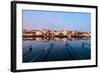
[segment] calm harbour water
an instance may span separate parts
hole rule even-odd
[[[54,40],[45,40],[38,38],[40,39],[35,40],[37,39],[31,39],[23,40],[23,47],[22,45],[23,51],[23,61],[24,63],[31,62],[38,62],[53,61],[63,61],[67,60],[65,61],[70,60],[84,60],[91,59],[91,48],[90,39],[75,39],[77,38],[72,39],[62,38],[57,38],[56,40],[52,39]]]

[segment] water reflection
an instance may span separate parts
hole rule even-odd
[[[23,38],[24,42],[25,40],[36,41],[40,41],[44,42],[53,41],[67,41],[65,40],[72,41],[83,40],[87,40],[91,38],[87,37],[79,37],[81,38],[77,37],[73,37],[69,38],[63,37],[26,37],[28,38]]]
[[[91,43],[91,39],[87,37],[78,38],[76,37],[77,38],[74,37],[70,38],[60,37],[61,38],[57,37],[53,38],[45,37],[47,38],[39,37],[30,37],[26,38],[23,38],[23,46],[22,44],[23,50],[23,61],[24,63],[31,62],[38,62],[51,61],[55,61],[70,60],[83,60],[90,59],[91,57],[91,46],[90,41]]]

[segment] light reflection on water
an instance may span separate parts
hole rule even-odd
[[[52,61],[56,61],[71,60],[83,60],[90,59],[91,57],[91,49],[90,38],[33,38],[29,37],[31,38],[24,38],[23,41],[23,61],[24,63],[31,62],[37,62]]]

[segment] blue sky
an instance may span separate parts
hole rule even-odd
[[[61,30],[66,30],[79,31],[90,32],[91,30],[91,25],[90,27],[91,23],[91,14],[89,13],[83,13],[69,12],[55,12],[45,11],[41,11],[23,10],[23,29],[32,30],[38,30],[47,29],[60,31]]]

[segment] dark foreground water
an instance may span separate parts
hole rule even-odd
[[[46,40],[36,39],[38,40],[34,39],[29,39],[25,40],[24,38],[23,42],[23,46],[22,44],[23,48],[22,46],[23,50],[23,61],[24,63],[31,62],[38,62],[53,61],[63,61],[67,60],[65,61],[70,60],[83,60],[90,59],[91,57],[91,48],[90,39],[69,39],[69,40],[66,38],[60,38],[59,40],[59,38],[55,40]]]

